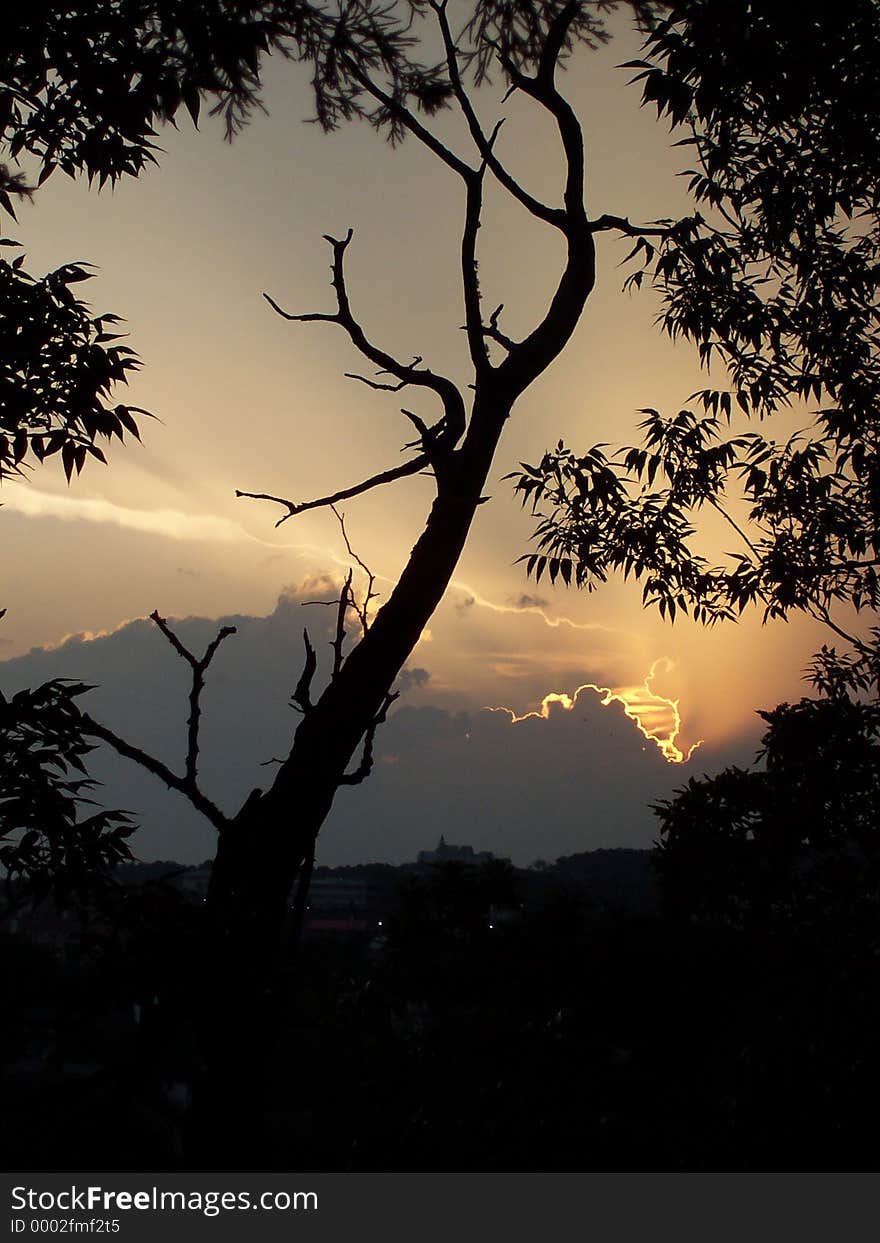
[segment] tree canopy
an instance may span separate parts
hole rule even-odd
[[[880,788],[880,706],[839,693],[782,705],[760,714],[767,726],[758,755],[761,767],[749,770],[731,766],[713,777],[692,778],[672,798],[654,807],[661,827],[657,861],[666,894],[674,909],[706,920],[737,923],[771,916],[814,923],[834,913],[849,925],[858,913],[875,908],[880,854],[876,817]]]
[[[326,128],[362,110],[350,67],[388,66],[396,75],[409,42],[403,28],[379,5],[344,5],[336,12],[306,3],[287,4],[277,0],[127,0],[109,5],[86,3],[60,7],[44,2],[16,7],[5,19],[0,62],[0,207],[14,220],[16,201],[28,198],[58,169],[72,178],[82,175],[99,187],[136,176],[159,158],[158,131],[163,124],[173,124],[183,108],[197,124],[203,100],[222,118],[231,138],[261,104],[261,63],[270,51],[312,63],[317,117]],[[0,262],[0,476],[20,474],[25,466],[60,453],[68,480],[91,457],[106,460],[97,440],[139,435],[136,418],[149,412],[110,400],[112,392],[139,364],[133,350],[118,341],[118,315],[95,315],[70,287],[91,275],[85,262],[71,262],[40,278],[27,273],[21,256]],[[0,244],[13,248],[20,244],[7,237]]]
[[[878,330],[880,275],[880,116],[874,84],[880,60],[880,10],[872,0],[792,5],[713,4],[697,1],[676,6],[649,34],[642,59],[631,63],[645,103],[669,119],[694,161],[686,176],[697,210],[689,217],[627,228],[633,239],[626,289],[651,286],[660,298],[659,324],[668,335],[694,344],[706,369],[726,387],[708,387],[692,395],[691,406],[668,415],[646,408],[641,446],[575,452],[561,444],[517,475],[516,489],[538,514],[537,551],[526,559],[529,571],[591,590],[614,569],[643,580],[645,600],[673,618],[679,609],[707,623],[738,616],[748,604],[761,603],[767,618],[805,609],[831,627],[857,655],[852,671],[862,685],[876,677],[874,642],[831,612],[838,606],[876,612],[880,598],[880,356]],[[734,534],[727,562],[716,564],[696,550],[696,513],[706,505],[720,511]],[[806,426],[778,439],[746,425],[792,409]]]
[[[88,687],[56,679],[35,689],[24,689],[8,699],[0,692],[0,861],[8,881],[30,899],[39,900],[51,891],[59,903],[92,896],[95,886],[116,863],[131,856],[127,841],[137,824],[125,812],[103,810],[89,796],[98,783],[88,777],[85,757],[94,750],[76,700]]]

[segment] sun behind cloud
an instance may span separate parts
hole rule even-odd
[[[549,719],[551,708],[555,705],[567,711],[573,710],[582,692],[591,691],[601,696],[602,707],[618,702],[623,706],[624,712],[646,739],[654,743],[668,762],[678,764],[688,762],[703,740],[695,741],[685,752],[678,744],[682,723],[678,700],[658,695],[651,687],[660,665],[667,674],[674,666],[668,658],[661,657],[654,661],[648,674],[641,685],[619,687],[614,689],[591,684],[582,684],[570,695],[564,692],[552,692],[544,696],[538,709],[518,715],[508,707],[488,707],[488,711],[508,713],[513,725],[528,719]]]

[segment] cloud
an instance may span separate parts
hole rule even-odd
[[[510,604],[502,605],[490,600],[459,580],[454,580],[450,587],[465,594],[464,608],[475,603],[481,608],[496,614],[509,614],[530,615],[538,618],[547,626],[554,629],[564,626],[575,631],[596,632],[603,631],[620,635],[625,633],[618,627],[602,623],[578,622],[566,616],[550,617],[544,612],[544,603],[526,604]]]
[[[508,597],[508,602],[513,609],[520,610],[543,610],[550,606],[550,601],[544,597],[522,593],[515,597]]]
[[[397,682],[401,695],[405,694],[412,689],[423,689],[428,683],[431,676],[429,671],[420,667],[412,667],[406,666],[399,675]]]
[[[546,716],[514,724],[504,713],[433,706],[433,676],[418,666],[405,671],[402,681],[422,695],[422,706],[399,705],[376,736],[376,768],[367,783],[341,790],[320,840],[321,863],[350,863],[371,859],[401,862],[434,843],[440,832],[521,862],[602,846],[649,845],[656,830],[647,802],[667,795],[696,768],[668,765],[653,744],[640,734],[620,701],[603,706],[599,695],[581,695],[573,712],[549,704]],[[236,625],[237,633],[223,644],[211,666],[204,694],[200,761],[204,791],[232,813],[253,788],[270,784],[273,758],[286,755],[299,719],[288,701],[304,664],[302,629],[306,619],[319,662],[316,689],[329,674],[334,609],[301,607],[318,586],[329,592],[339,589],[328,576],[285,589],[272,613],[264,617],[189,618],[171,622],[183,643],[201,653],[222,625]],[[152,623],[139,619],[99,638],[75,637],[53,650],[36,649],[26,656],[0,663],[0,681],[6,692],[63,675],[98,686],[88,697],[88,710],[121,735],[180,770],[185,755],[188,682],[186,666]],[[181,797],[165,790],[152,777],[103,749],[96,753],[95,774],[105,782],[104,803],[138,813],[144,826],[133,843],[141,857],[196,861],[213,853],[215,834]],[[706,747],[697,757],[701,769],[712,771],[732,759]],[[752,739],[732,757],[742,764],[752,758]]]
[[[330,548],[307,543],[267,540],[254,535],[238,522],[215,514],[186,512],[170,508],[136,509],[102,498],[43,492],[29,484],[25,486],[12,483],[4,488],[2,507],[25,518],[50,518],[68,522],[82,522],[120,527],[171,540],[216,543],[259,545],[272,550],[266,557],[267,563],[296,551],[321,564],[331,563],[347,569],[349,561]]]
[[[571,694],[564,692],[550,692],[543,696],[539,709],[518,715],[508,707],[491,707],[488,711],[505,713],[515,725],[531,719],[549,720],[552,709],[557,708],[570,712],[574,710],[584,693],[598,695],[603,708],[615,702],[622,705],[625,713],[642,735],[656,746],[667,762],[678,764],[687,763],[702,744],[702,739],[691,742],[685,750],[680,743],[682,721],[678,700],[658,694],[652,686],[659,666],[663,666],[663,672],[671,672],[675,665],[667,658],[661,657],[653,663],[642,683],[632,686],[611,688],[589,683],[580,684]]]
[[[49,493],[28,487],[11,487],[4,494],[4,506],[11,511],[29,517],[49,517],[62,520],[110,524],[178,540],[196,540],[222,542],[249,540],[253,538],[239,524],[218,516],[186,513],[171,509],[142,510],[126,507],[104,499]]]

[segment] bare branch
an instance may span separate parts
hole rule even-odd
[[[413,365],[407,366],[371,343],[352,313],[345,282],[344,263],[345,253],[353,237],[353,232],[350,228],[342,240],[325,235],[333,250],[332,283],[337,299],[337,312],[333,314],[318,314],[296,315],[284,310],[267,294],[262,295],[276,312],[287,320],[303,322],[319,321],[339,324],[346,332],[357,349],[382,372],[393,376],[404,384],[430,389],[437,394],[443,405],[447,423],[446,430],[451,446],[455,444],[464,432],[466,420],[464,404],[456,385],[446,377],[435,374],[428,368],[420,369],[417,365],[422,359],[416,359]]]
[[[815,603],[808,606],[808,612],[817,620],[823,623],[834,633],[849,643],[858,651],[866,655],[872,654],[872,647],[856,636],[851,634],[844,630],[833,621],[827,608],[823,604]]]
[[[569,0],[569,2],[549,25],[546,41],[539,60],[537,80],[552,88],[557,64],[568,34],[569,29],[581,6],[578,0]]]
[[[409,381],[402,380],[395,384],[391,384],[378,382],[356,373],[344,373],[345,378],[349,378],[361,382],[371,389],[379,391],[398,392],[409,385]]]
[[[302,673],[291,698],[293,704],[299,707],[303,714],[311,710],[312,706],[310,695],[311,684],[317,667],[317,659],[316,654],[310,642],[308,631],[304,627],[303,638],[306,655]]]
[[[363,494],[372,489],[405,477],[419,473],[429,462],[427,454],[423,453],[398,466],[373,476],[359,484],[341,490],[331,495],[300,503],[269,494],[247,492],[236,489],[235,496],[240,498],[264,500],[284,506],[289,511],[275,523],[276,528],[295,515],[312,509],[331,506],[337,503]]]
[[[588,228],[591,233],[614,230],[631,237],[656,237],[663,238],[670,237],[674,231],[674,225],[668,225],[656,224],[648,226],[633,226],[627,218],[607,214],[603,215],[594,221],[589,222]]]
[[[491,313],[488,325],[484,325],[482,328],[483,335],[499,344],[509,352],[514,350],[517,344],[514,340],[501,331],[498,325],[498,319],[504,307],[503,302]]]
[[[286,320],[296,322],[317,322],[342,323],[338,314],[315,313],[295,314],[285,311],[268,293],[264,292],[263,297],[280,316]]]
[[[134,762],[157,777],[168,787],[182,794],[221,832],[228,827],[230,821],[191,781],[174,773],[161,761],[123,739],[84,713],[82,719],[87,732],[112,746],[121,756]]]
[[[476,171],[447,147],[411,113],[402,102],[389,94],[370,79],[368,75],[350,59],[346,57],[346,64],[353,77],[362,85],[364,89],[378,101],[393,115],[424,145],[445,164],[465,180],[476,175]]]
[[[334,655],[331,679],[336,679],[343,663],[343,647],[346,634],[345,619],[348,608],[353,605],[353,597],[351,593],[353,570],[350,568],[338,602],[337,619],[335,636],[331,644]]]
[[[576,115],[554,84],[555,65],[578,5],[570,2],[550,25],[537,77],[527,77],[502,53],[501,61],[512,83],[547,110],[556,121],[565,157],[566,168],[562,230],[568,243],[565,266],[544,318],[526,338],[515,345],[497,371],[515,393],[520,393],[549,366],[569,341],[595,283],[595,246],[584,206],[585,159],[583,134]]]
[[[473,140],[484,163],[499,183],[534,216],[561,229],[564,224],[564,213],[543,203],[527,192],[504,167],[494,154],[493,143],[498,130],[497,125],[491,138],[487,138],[480,124],[473,106],[462,81],[458,65],[458,52],[446,15],[446,3],[432,3],[432,7],[437,15],[445,47],[447,66],[454,93],[467,123]]]
[[[350,587],[349,588],[349,597],[351,606],[357,614],[361,622],[363,633],[366,634],[369,627],[369,606],[372,600],[378,597],[378,593],[374,591],[375,575],[352,548],[346,529],[344,516],[333,505],[331,510],[339,523],[343,540],[347,551],[368,579],[363,605],[359,606]]]
[[[405,408],[401,408],[401,412],[416,428],[419,433],[420,439],[418,443],[425,445],[435,436],[439,425],[435,425],[435,427],[430,427],[415,413]],[[413,444],[407,447],[414,447]]]
[[[438,453],[438,442],[445,429],[445,420],[443,419],[432,425],[428,425],[415,413],[406,408],[401,407],[401,412],[413,425],[419,433],[419,439],[406,445],[405,449],[414,449],[420,447],[432,469],[435,478],[442,476],[447,464],[447,460],[442,454]],[[432,472],[423,471],[426,476]]]
[[[353,773],[343,775],[340,780],[339,785],[356,785],[362,783],[371,773],[374,761],[373,749],[376,730],[386,719],[388,711],[391,705],[399,696],[399,692],[386,694],[382,707],[368,728],[364,736],[362,756],[359,766]]]
[[[150,619],[155,623],[181,657],[195,669],[198,662],[194,656],[180,641],[167,624],[166,620],[160,617],[157,610],[150,614]]]
[[[209,645],[201,659],[196,658],[181,642],[158,612],[154,611],[150,617],[162,632],[177,652],[192,667],[192,685],[189,697],[190,707],[190,715],[188,721],[188,737],[185,770],[185,781],[194,789],[196,784],[198,753],[198,737],[201,714],[200,697],[205,685],[205,674],[222,641],[230,635],[236,633],[236,627],[222,627]]]
[[[236,627],[222,627],[208,646],[203,656],[199,659],[182,643],[163,617],[155,610],[150,616],[174,649],[190,665],[192,672],[192,684],[189,697],[190,709],[185,770],[183,776],[178,776],[161,761],[123,739],[87,715],[82,716],[89,733],[108,743],[122,756],[133,761],[162,780],[166,785],[182,794],[220,831],[229,825],[228,818],[199,790],[197,782],[198,740],[201,713],[200,698],[204,688],[205,674],[222,641],[236,631]]]
[[[356,373],[344,373],[345,377],[357,380],[376,390],[385,391],[398,392],[411,382],[405,379],[396,384],[387,384],[375,381]],[[423,360],[421,355],[415,355],[410,365],[410,369],[415,369]],[[388,374],[387,369],[380,369],[376,374],[380,376]]]
[[[465,221],[461,247],[461,264],[463,295],[465,311],[465,326],[471,358],[477,378],[492,369],[482,329],[481,300],[476,252],[476,242],[479,229],[482,203],[483,180],[482,176],[469,180],[467,184]]]

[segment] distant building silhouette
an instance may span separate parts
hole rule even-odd
[[[477,865],[492,861],[495,856],[489,851],[475,852],[471,845],[456,845],[448,844],[445,840],[445,836],[441,834],[437,847],[432,851],[419,851],[418,856],[418,864],[430,864],[450,862],[457,862]]]

